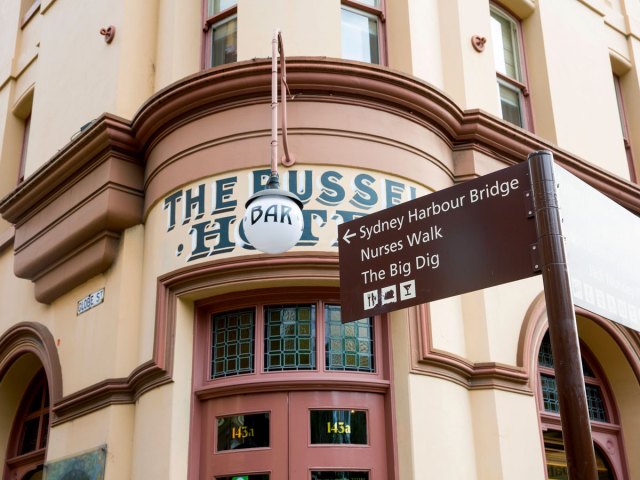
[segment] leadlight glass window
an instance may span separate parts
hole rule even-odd
[[[591,420],[607,422],[607,417],[605,407],[601,390],[599,386],[587,384],[585,385],[586,395],[589,413]]]
[[[49,418],[49,401],[48,390],[44,375],[40,375],[32,387],[31,398],[23,421],[22,430],[18,451],[18,455],[24,454],[45,448],[47,443]]]
[[[541,390],[544,410],[548,412],[559,413],[559,404],[557,387],[553,367],[554,369],[553,357],[549,333],[546,333],[541,344],[538,356],[538,365],[541,372],[540,377]],[[590,419],[597,421],[607,422],[608,420],[603,394],[593,370],[583,358],[582,361],[582,368],[585,381],[585,388]]]
[[[545,411],[559,413],[559,401],[557,387],[555,377],[550,376],[546,375],[541,375],[541,386],[543,399],[543,403]]]
[[[265,371],[294,370],[310,370],[316,368],[316,347],[315,343],[316,335],[316,307],[313,303],[309,305],[292,305],[270,306],[265,307]]]
[[[255,319],[254,310],[242,310],[214,315],[212,319],[212,347],[211,377],[215,378],[254,372],[254,341]]]
[[[327,370],[374,372],[374,346],[373,323],[371,318],[362,319],[354,322],[343,324],[341,320],[341,309],[339,305],[325,305],[325,334],[326,366]]]
[[[231,304],[228,310],[206,307],[207,324],[201,323],[200,338],[208,338],[204,347],[208,357],[204,381],[223,380],[233,383],[233,377],[282,371],[315,371],[329,374],[338,373],[379,375],[375,352],[377,347],[376,319],[373,317],[343,324],[340,305],[334,300],[327,302],[320,301],[308,302],[305,296],[287,304],[271,304],[258,302],[244,308],[242,300]]]

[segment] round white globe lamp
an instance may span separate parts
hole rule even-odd
[[[267,189],[258,192],[251,196],[246,203],[246,210],[243,220],[243,229],[248,240],[254,248],[263,252],[272,254],[284,252],[295,246],[302,236],[304,222],[302,212],[303,203],[293,194],[278,188],[277,178],[275,182],[270,181]]]

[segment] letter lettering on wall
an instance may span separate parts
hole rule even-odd
[[[234,172],[197,182],[171,193],[164,198],[162,204],[166,221],[166,234],[175,242],[171,245],[176,257],[182,256],[188,262],[238,250],[254,251],[243,231],[242,222],[236,222],[244,213],[243,205],[250,194],[264,190],[271,173],[270,169],[256,169],[238,174]],[[303,231],[298,246],[332,249],[337,247],[337,225],[413,198],[427,189],[373,172],[364,172],[348,167],[323,168],[315,167],[302,170],[285,170],[281,178],[281,187],[298,195],[306,205],[302,212],[304,220]],[[287,208],[269,207],[252,205],[249,215],[250,222],[277,222],[292,223],[292,218]]]
[[[237,200],[233,199],[234,188],[237,182],[237,177],[235,176],[214,181],[213,186],[214,195],[212,195],[213,205],[211,214],[219,214],[234,210],[237,205]]]
[[[191,229],[189,233],[192,239],[192,253],[188,261],[208,256],[222,253],[232,251],[236,244],[229,239],[230,227],[236,220],[236,216],[218,217],[215,222],[205,221],[192,225]],[[215,241],[212,245],[208,241]]]
[[[318,198],[317,201],[323,205],[334,206],[339,204],[344,201],[345,195],[345,190],[338,182],[344,175],[334,171],[327,171],[322,174],[320,179],[322,192]]]
[[[363,173],[356,176],[354,180],[355,193],[353,197],[349,202],[356,207],[369,210],[376,205],[378,201],[378,193],[371,187],[375,182],[375,178],[368,174]]]
[[[176,215],[177,203],[181,200],[183,191],[179,190],[165,198],[164,203],[164,209],[168,210],[168,214],[167,231],[171,230],[175,227],[176,219]]]
[[[289,186],[289,191],[297,195],[300,200],[305,204],[312,198],[312,178],[313,172],[310,170],[305,170],[301,172],[295,170],[291,170],[288,172]],[[299,181],[299,177],[302,173],[303,177],[302,188],[300,188]]]
[[[191,220],[191,214],[193,209],[195,208],[197,213],[193,220],[198,220],[204,216],[205,206],[205,184],[201,184],[196,187],[198,192],[194,194],[194,189],[187,189],[185,192],[185,200],[183,203],[183,224],[188,224]]]

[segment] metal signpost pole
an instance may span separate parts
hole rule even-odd
[[[538,240],[551,342],[560,408],[563,437],[568,466],[569,477],[573,480],[597,480],[597,471],[588,411],[574,308],[571,294],[553,171],[553,158],[551,153],[546,151],[532,152],[528,157],[536,218]]]

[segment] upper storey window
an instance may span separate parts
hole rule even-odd
[[[528,93],[521,43],[520,24],[516,19],[499,8],[491,6],[491,30],[493,42],[493,50],[497,73],[497,83],[501,114],[503,119],[518,126],[526,128],[529,124],[526,100]]]
[[[382,31],[381,24],[384,18],[381,0],[363,0],[359,1],[343,0],[341,14],[341,40],[342,58],[378,64],[382,63]]]
[[[638,181],[637,174],[631,149],[631,143],[627,121],[623,97],[620,77],[614,74],[613,77],[616,96],[623,138],[624,146],[628,162],[631,181],[636,182]]]
[[[207,9],[205,27],[205,67],[212,67],[237,61],[237,2],[233,0],[208,0],[206,5]]]

